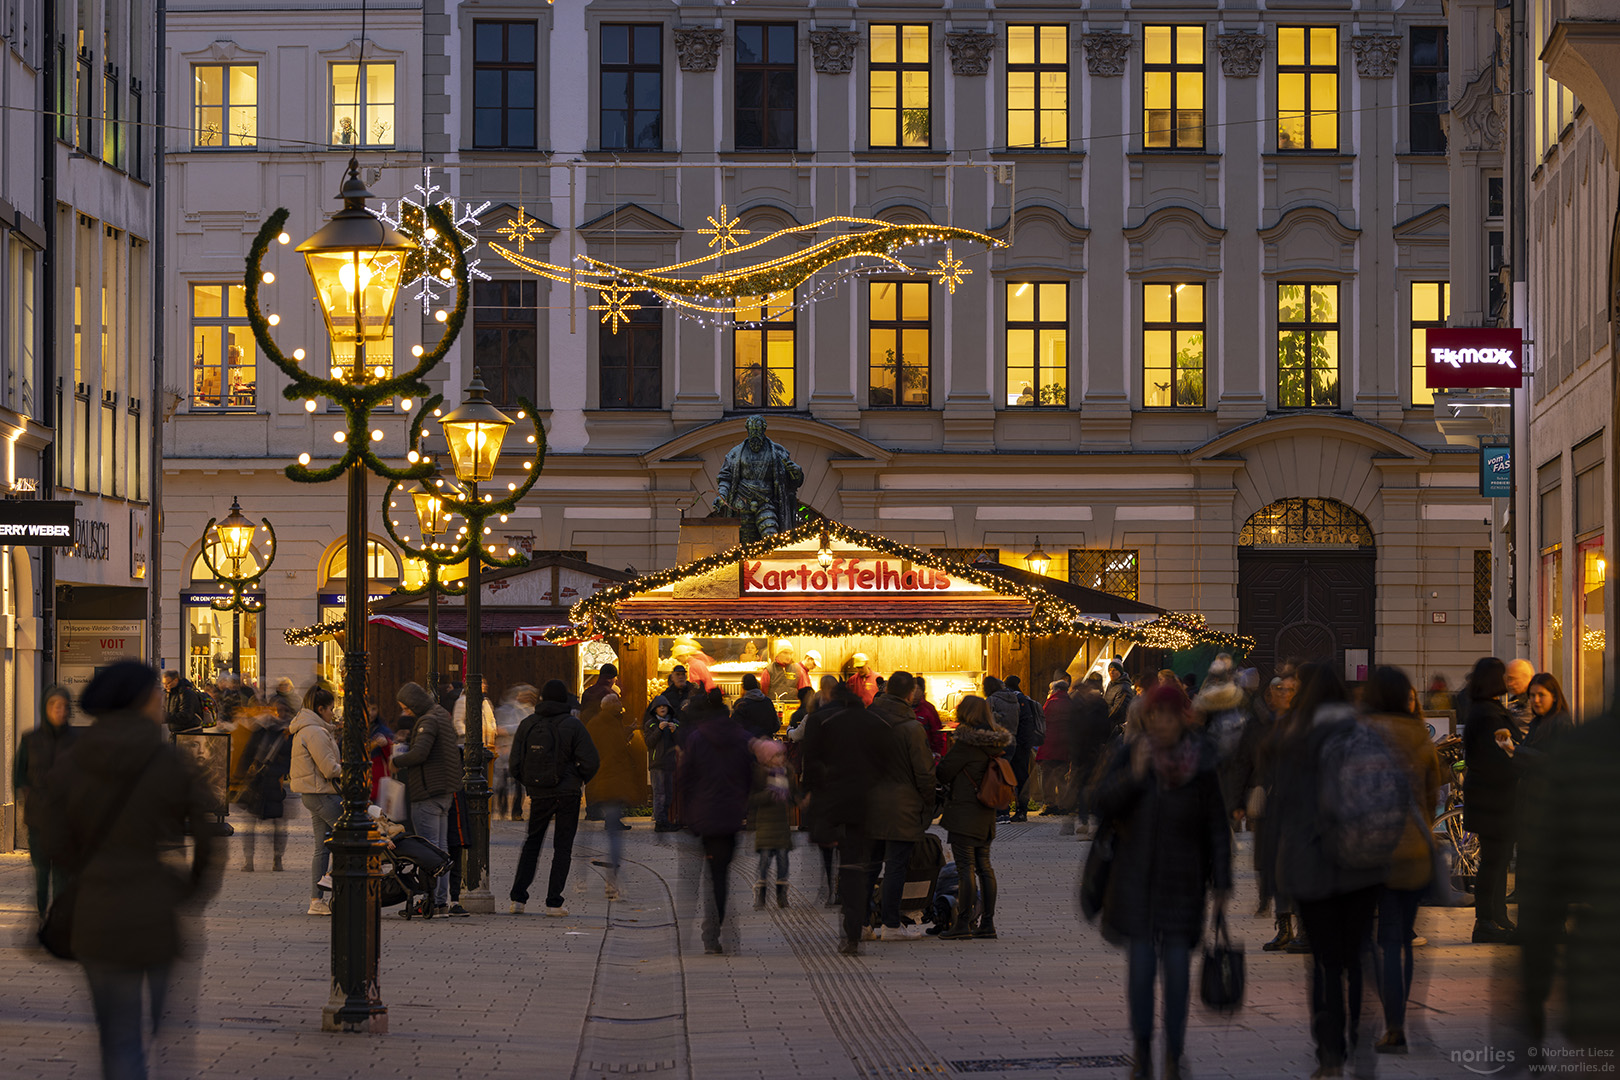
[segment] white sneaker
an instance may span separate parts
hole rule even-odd
[[[546,906],[544,909],[544,915],[552,917],[566,917],[569,913],[565,906],[560,905],[558,906]]]
[[[903,927],[892,927],[884,926],[878,929],[877,941],[890,942],[905,940],[905,931]]]
[[[307,913],[309,916],[331,916],[331,910],[327,900],[317,898],[311,900]]]
[[[512,915],[522,915],[525,911],[525,903],[522,902],[512,901],[508,912]]]
[[[920,923],[914,923],[901,927],[905,940],[918,940],[923,939],[926,935],[926,928]]]
[[[869,925],[863,927],[861,937],[861,941],[873,941],[880,940],[879,928]]]

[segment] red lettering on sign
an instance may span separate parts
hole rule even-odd
[[[756,561],[751,564],[745,560],[743,564],[744,574],[744,587],[755,589],[769,588],[754,577],[759,571],[762,565],[761,561]]]
[[[900,588],[907,591],[919,589],[918,572],[914,569],[909,569],[900,574]]]
[[[829,585],[828,574],[824,571],[818,570],[811,574],[809,579],[810,587],[818,591],[824,591],[828,589]]]
[[[946,590],[951,587],[951,580],[942,573],[936,573],[934,587],[937,589]]]
[[[862,589],[870,589],[874,588],[877,575],[875,571],[871,569],[860,569],[856,575],[857,581],[857,586]]]
[[[892,569],[887,562],[878,562],[878,583],[877,587],[881,590],[896,589],[902,589],[900,573],[896,570]]]
[[[123,648],[125,639],[100,639],[100,646],[104,649]]]

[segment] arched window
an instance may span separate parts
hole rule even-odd
[[[398,581],[401,577],[401,567],[398,557],[386,546],[375,540],[368,540],[367,547],[368,562],[367,574],[368,580],[385,582]],[[323,569],[323,580],[328,583],[341,582],[347,575],[347,544],[342,543],[332,550]]]
[[[1252,548],[1324,548],[1342,550],[1371,550],[1376,548],[1372,530],[1366,518],[1352,507],[1332,498],[1285,498],[1266,506],[1249,517],[1239,533],[1238,546]]]

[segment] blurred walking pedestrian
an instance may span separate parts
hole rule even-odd
[[[1073,813],[1074,796],[1068,735],[1072,709],[1067,678],[1061,675],[1049,685],[1049,695],[1042,707],[1046,734],[1036,751],[1035,760],[1040,771],[1042,796],[1045,806],[1039,816],[1065,816]]]
[[[248,741],[241,763],[238,780],[240,795],[237,802],[253,819],[243,831],[243,871],[253,872],[257,834],[262,830],[270,832],[274,871],[282,871],[287,839],[285,813],[286,783],[290,772],[292,753],[292,737],[288,729],[296,710],[283,721],[281,708],[268,711],[260,717]]]
[[[18,797],[24,800],[24,816],[30,857],[35,877],[35,897],[38,916],[44,919],[52,898],[61,893],[66,884],[65,868],[52,863],[44,830],[47,808],[47,780],[58,761],[74,743],[78,732],[71,724],[71,695],[65,687],[53,684],[46,690],[41,702],[41,718],[37,726],[21,739],[14,762],[13,787]]]
[[[873,850],[867,832],[874,790],[879,781],[894,738],[884,720],[867,708],[847,685],[836,684],[830,703],[807,719],[804,740],[804,784],[811,839],[826,850],[836,847],[840,864],[837,893],[842,912],[839,952],[856,956],[871,907],[867,865]]]
[[[164,739],[165,697],[157,670],[132,660],[119,660],[98,671],[83,692],[80,706],[96,720],[64,754],[50,776],[45,817],[51,858],[74,874],[76,901],[71,917],[71,950],[85,970],[98,1029],[103,1077],[139,1080],[147,1075],[143,1037],[163,1033],[176,964],[186,956],[185,933],[200,922],[200,908],[217,890],[219,879],[210,813],[211,798],[199,773],[183,753]],[[175,850],[188,831],[191,837],[190,864]],[[150,1018],[145,1016],[144,999],[150,998]]]
[[[1014,742],[1014,734],[995,724],[988,703],[978,696],[967,696],[959,701],[953,743],[936,768],[936,777],[948,794],[940,825],[945,829],[958,875],[957,905],[953,924],[939,935],[944,940],[997,937],[994,920],[997,897],[997,882],[989,854],[995,835],[996,811],[978,798],[979,788],[995,760],[1005,755]]]
[[[711,690],[688,729],[676,778],[683,808],[683,823],[699,838],[711,886],[711,898],[701,926],[705,954],[720,955],[723,951],[720,935],[725,922],[729,892],[729,868],[736,851],[737,837],[745,822],[753,772],[753,759],[748,732],[726,708],[719,690]]]
[[[749,805],[749,825],[753,832],[758,864],[755,886],[754,908],[761,909],[765,907],[772,865],[775,870],[775,897],[779,908],[789,907],[788,890],[792,841],[791,814],[802,798],[799,781],[787,761],[785,744],[774,740],[758,740],[753,745],[754,757],[752,783]]]
[[[622,859],[623,833],[631,828],[623,822],[624,813],[639,793],[636,771],[635,750],[632,741],[634,726],[627,718],[620,697],[611,692],[602,698],[599,707],[586,728],[599,759],[599,768],[586,785],[585,798],[601,807],[607,849],[605,893],[608,900],[619,899],[618,873]]]
[[[1507,914],[1507,880],[1513,845],[1518,779],[1512,758],[1517,748],[1516,721],[1501,700],[1507,693],[1506,667],[1500,659],[1488,656],[1477,661],[1468,680],[1469,706],[1462,739],[1467,770],[1464,780],[1464,826],[1479,838],[1479,861],[1475,889],[1475,921],[1472,938],[1475,944],[1511,943],[1515,926]]]
[[[327,872],[330,856],[327,843],[343,810],[337,782],[341,775],[341,759],[333,733],[335,696],[324,687],[316,687],[306,696],[307,706],[297,713],[289,727],[291,738],[289,761],[290,789],[299,796],[310,817],[315,843],[311,866],[310,903],[307,914],[314,916],[330,916],[331,910],[320,883]]]
[[[536,711],[522,721],[514,737],[510,769],[522,781],[530,800],[528,826],[510,893],[510,914],[523,914],[548,826],[556,819],[553,852],[544,910],[547,916],[567,916],[564,895],[578,823],[583,788],[597,773],[601,760],[590,736],[569,705],[567,687],[557,678],[545,682]]]
[[[1162,968],[1166,1080],[1180,1080],[1189,1001],[1190,955],[1203,934],[1206,890],[1213,888],[1215,909],[1222,912],[1231,889],[1231,837],[1217,774],[1217,755],[1209,739],[1194,727],[1190,704],[1178,684],[1156,686],[1144,699],[1140,716],[1143,730],[1117,749],[1094,795],[1095,812],[1113,833],[1114,857],[1101,916],[1109,931],[1128,941],[1128,1002],[1134,1045],[1132,1080],[1150,1080],[1155,978]]]
[[[885,692],[876,696],[869,710],[888,726],[890,738],[880,759],[878,778],[873,792],[867,831],[873,846],[869,869],[868,892],[877,887],[881,872],[878,938],[885,941],[921,939],[925,931],[919,922],[902,926],[901,905],[911,852],[935,814],[935,771],[925,734],[910,703],[915,680],[908,672],[896,671],[888,679]]]

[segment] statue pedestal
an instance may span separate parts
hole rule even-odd
[[[731,517],[706,517],[692,518],[683,516],[681,520],[677,553],[677,563],[683,565],[736,546],[740,541],[741,518]]]

